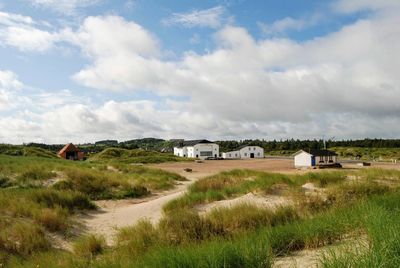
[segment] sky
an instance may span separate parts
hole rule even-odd
[[[126,140],[147,137],[221,140],[219,139],[315,139],[399,138],[400,124],[400,0],[201,0],[195,1],[163,0],[0,0],[0,143],[18,144],[31,142],[50,143],[83,143],[106,139]]]

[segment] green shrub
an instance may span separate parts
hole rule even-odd
[[[22,172],[17,178],[19,180],[25,182],[32,180],[34,181],[39,180],[46,180],[56,176],[56,174],[50,171],[44,169],[40,167],[38,167],[32,166],[34,167],[30,167]]]
[[[266,208],[261,208],[251,204],[244,203],[230,208],[221,208],[213,210],[206,218],[210,220],[215,229],[223,230],[224,233],[232,233],[247,230],[254,230],[263,226],[273,226],[290,222],[299,218],[294,208],[290,207],[280,207],[273,211]]]
[[[125,252],[130,255],[139,255],[144,253],[148,251],[152,247],[160,242],[159,234],[155,227],[147,220],[142,220],[133,226],[120,229],[117,235],[117,244],[118,249]]]
[[[29,222],[24,222],[20,220],[16,221],[12,219],[8,219],[0,218],[0,251],[2,250],[10,254],[14,254],[26,256],[33,253],[38,252],[49,249],[50,245],[48,241],[46,240],[44,232],[37,226]]]
[[[80,238],[79,240],[75,242],[73,246],[73,250],[75,254],[82,257],[91,259],[95,256],[102,253],[106,245],[106,243],[104,237],[100,236],[92,235],[88,235],[88,236]]]
[[[188,243],[196,241],[201,241],[214,235],[212,234],[218,233],[218,231],[213,229],[212,224],[208,221],[204,220],[196,213],[189,210],[179,210],[181,211],[176,211],[166,214],[161,220],[159,224],[159,230],[162,241],[167,241],[172,244],[177,244]]]

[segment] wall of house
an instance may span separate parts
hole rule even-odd
[[[174,147],[174,155],[181,157],[187,157],[187,147],[181,147],[183,148],[178,147]]]
[[[219,145],[212,143],[208,144],[197,144],[193,146],[183,147],[184,148],[174,147],[174,155],[181,157],[197,158],[201,159],[205,159],[209,157],[219,157]]]
[[[254,158],[264,158],[264,149],[258,146],[246,146],[240,150],[240,157],[243,159],[251,158],[251,154],[254,154]]]
[[[309,154],[305,152],[298,153],[300,154],[295,155],[294,160],[295,167],[311,167],[312,165],[312,156]]]
[[[240,159],[240,151],[232,151],[228,152],[222,153],[222,158],[227,159]]]
[[[190,156],[190,157],[202,159],[205,159],[209,157],[219,157],[219,145],[212,143],[208,144],[197,144],[194,146],[193,147],[192,156]]]

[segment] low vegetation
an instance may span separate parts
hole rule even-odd
[[[183,161],[193,161],[186,158],[181,158],[174,155],[170,153],[162,153],[155,151],[149,151],[141,149],[131,149],[131,150],[119,148],[108,148],[97,154],[92,156],[90,159],[95,161],[99,161],[113,163],[117,162],[118,163],[139,163],[143,164],[152,163],[174,162]]]
[[[111,167],[109,163],[97,161],[72,162],[53,157],[23,156],[19,154],[14,155],[8,151],[7,155],[0,153],[0,267],[4,267],[5,264],[13,266],[27,258],[34,258],[40,255],[54,254],[58,256],[69,256],[69,253],[61,253],[53,249],[53,235],[62,238],[73,239],[80,223],[76,221],[75,216],[87,210],[97,209],[92,200],[103,199],[114,199],[138,197],[147,195],[152,191],[168,189],[174,187],[177,181],[186,179],[176,174],[146,167],[119,163]],[[93,260],[106,249],[104,239],[100,237],[90,235],[83,238],[79,238],[73,246],[75,254],[87,263]],[[48,267],[44,263],[42,267]],[[70,262],[68,266],[73,266]]]
[[[73,215],[83,210],[95,209],[92,199],[135,197],[145,195],[151,190],[168,189],[184,177],[156,169],[120,162],[93,160],[85,162],[71,162],[54,159],[0,156],[0,170],[0,266],[21,267],[270,267],[276,259],[297,250],[318,248],[339,243],[344,240],[364,237],[368,242],[357,251],[324,254],[319,263],[324,267],[352,267],[360,265],[366,267],[397,267],[399,262],[400,214],[400,171],[373,169],[326,171],[287,175],[246,170],[232,170],[202,179],[193,184],[186,195],[170,202],[164,209],[164,216],[157,225],[145,220],[130,227],[120,229],[116,236],[116,245],[106,246],[104,238],[95,234],[74,238],[71,252],[53,249],[49,234],[60,234],[67,238],[75,223]],[[236,198],[249,193],[264,196],[279,195],[291,200],[290,204],[269,208],[250,203],[244,203],[228,207],[218,207],[207,213],[198,214],[198,206],[220,200]],[[318,190],[306,194],[301,185],[311,182]]]

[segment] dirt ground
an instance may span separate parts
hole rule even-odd
[[[205,160],[200,163],[194,162],[183,162],[165,163],[149,166],[177,173],[178,173],[184,176],[187,174],[184,170],[186,168],[192,169],[194,174],[198,176],[203,177],[216,174],[220,172],[236,169],[248,169],[268,172],[289,173],[301,173],[325,171],[330,171],[333,169],[296,169],[294,166],[293,159],[288,159],[278,158],[274,159],[268,158],[262,159],[231,160]],[[344,169],[355,169],[377,167],[375,168],[394,169],[400,169],[400,163],[396,164],[392,163],[372,162],[370,167],[361,167],[354,163],[342,163]]]
[[[198,174],[203,177],[216,174],[220,172],[225,171],[236,169],[248,169],[261,171],[274,172],[288,173],[303,172],[293,167],[293,160],[289,159],[250,159],[246,160],[205,160],[200,163],[194,162],[183,162],[165,163],[154,165],[149,166],[185,175],[185,173],[182,173],[185,168],[189,168],[192,169],[194,174]]]

